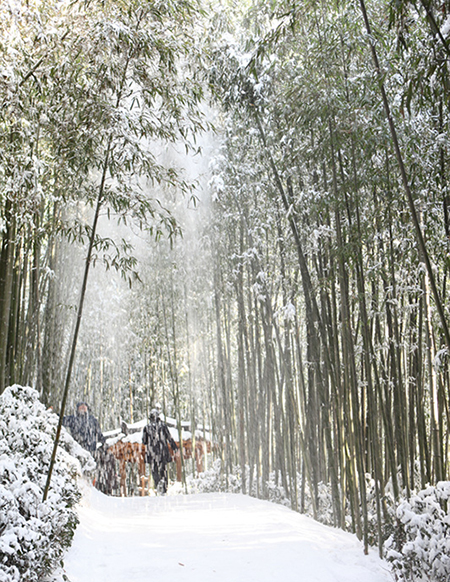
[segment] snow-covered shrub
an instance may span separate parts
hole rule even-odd
[[[241,470],[240,466],[233,466],[233,470],[231,474],[228,475],[228,482],[227,491],[231,493],[240,493],[242,490],[242,479]]]
[[[76,458],[59,446],[50,488],[46,503],[41,502],[52,451],[58,418],[41,403],[35,390],[15,385],[5,390],[0,396],[0,582],[32,582],[41,580],[43,576],[50,573],[60,561],[65,548],[70,545],[78,521],[74,508],[80,496],[75,477],[83,465],[87,470],[95,466],[91,457],[77,445],[65,430],[62,435],[62,443]]]
[[[189,493],[202,493],[219,492],[238,493],[242,492],[242,478],[240,466],[234,466],[232,472],[226,477],[222,470],[222,464],[220,459],[216,459],[213,463],[210,469],[201,473],[196,477],[188,476],[187,481],[188,489]],[[284,505],[290,507],[290,502],[286,495],[285,489],[278,483],[282,480],[280,475],[277,483],[276,472],[270,474],[269,479],[265,485],[265,489],[269,501]],[[246,491],[249,491],[249,467],[246,465]],[[252,494],[256,494],[256,483],[254,478]],[[263,491],[262,480],[260,477],[260,491]]]
[[[396,514],[397,524],[393,534],[386,543],[386,557],[391,562],[397,582],[415,581],[448,582],[450,574],[450,516],[447,510],[447,506],[450,496],[450,482],[439,482],[435,487],[431,486],[399,504]]]
[[[259,479],[259,491],[265,491],[265,495],[269,501],[289,507],[292,505],[286,494],[285,488],[281,484],[282,479],[281,472],[276,473],[275,471],[269,474],[269,479],[263,484],[262,476]],[[240,465],[235,465],[233,469],[232,473],[228,475],[227,492],[234,493],[238,493],[242,492],[242,473]],[[245,467],[245,491],[253,496],[257,497],[257,492],[256,475],[252,480],[252,489],[250,492],[250,468],[247,464]]]
[[[366,474],[366,493],[368,517],[368,537],[369,545],[374,546],[378,545],[378,537],[379,533],[376,483],[370,474]],[[393,534],[393,527],[396,517],[395,518],[396,503],[391,489],[387,486],[380,500],[381,522],[381,535],[383,543]]]
[[[332,487],[330,483],[319,482],[318,487],[318,499],[317,516],[317,520],[327,525],[334,525],[334,513],[332,493]]]
[[[280,484],[281,480],[281,473],[278,474],[278,479],[275,471],[269,474],[269,479],[266,483],[266,489],[268,496],[269,501],[289,507],[291,506],[291,501],[287,498],[285,488]]]
[[[316,512],[316,518],[318,521],[327,525],[334,525],[334,521],[333,504],[331,490],[331,484],[322,482],[320,482],[317,487]],[[297,495],[299,507],[302,505],[302,509],[304,514],[314,518],[313,500],[309,485],[307,481],[303,483],[301,474],[297,472]]]
[[[213,463],[210,469],[200,473],[197,477],[187,476],[187,485],[190,493],[200,493],[223,492],[227,490],[224,474],[222,474],[222,464],[220,459],[216,459]]]

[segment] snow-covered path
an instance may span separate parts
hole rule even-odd
[[[367,557],[354,536],[319,524],[308,518],[277,505],[240,495],[225,494],[179,495],[163,497],[129,498],[108,498],[90,487],[85,493],[79,512],[81,522],[75,535],[74,542],[65,559],[65,570],[70,582],[147,582],[154,580],[169,582],[381,582],[393,582],[386,566],[374,552]]]

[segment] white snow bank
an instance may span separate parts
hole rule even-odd
[[[71,582],[147,582],[151,580],[164,580],[168,582],[242,582],[393,582],[388,567],[374,552],[364,557],[362,546],[353,535],[323,525],[283,507],[242,495],[222,494],[183,495],[139,498],[108,498],[90,487],[86,492],[79,510],[80,524],[75,535],[74,542],[65,559],[65,572]]]

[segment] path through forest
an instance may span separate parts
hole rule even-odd
[[[80,521],[73,544],[65,559],[65,572],[71,582],[148,582],[152,580],[171,582],[294,582],[393,582],[386,564],[374,552],[364,557],[361,544],[350,534],[325,526],[281,506],[241,495],[224,494],[170,495],[165,497],[125,498],[106,497],[92,488],[87,488],[79,510]]]

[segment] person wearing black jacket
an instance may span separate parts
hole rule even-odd
[[[143,430],[142,442],[146,447],[146,462],[149,463],[156,490],[164,495],[167,491],[168,482],[167,465],[172,459],[168,448],[169,443],[174,453],[179,447],[172,437],[166,424],[162,422],[156,409],[153,409],[150,414],[149,423]]]
[[[84,402],[79,402],[76,407],[76,414],[63,417],[63,425],[70,430],[72,436],[85,450],[89,451],[94,458],[97,464],[94,483],[97,489],[106,494],[111,495],[118,486],[117,481],[115,460],[113,455],[109,450],[97,419],[89,411],[88,405]]]
[[[94,454],[97,448],[97,443],[105,444],[105,440],[98,421],[94,416],[90,414],[88,406],[85,402],[78,402],[76,409],[76,414],[63,417],[63,426],[69,429],[72,436],[81,446],[92,454]]]

